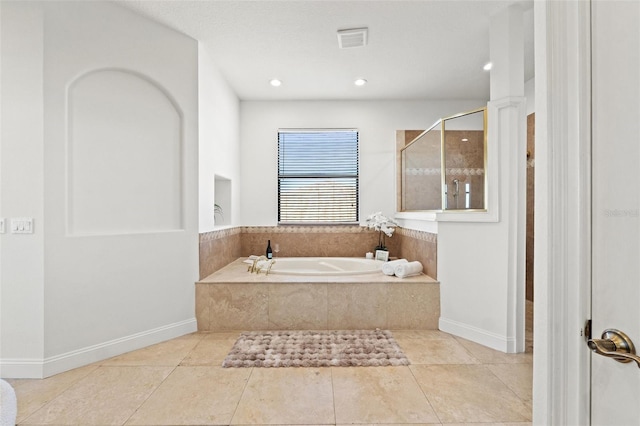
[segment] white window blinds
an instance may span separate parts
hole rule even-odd
[[[359,186],[358,163],[358,132],[354,130],[280,130],[278,137],[278,222],[282,224],[307,223],[358,223],[358,196]]]

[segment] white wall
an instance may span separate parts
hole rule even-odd
[[[197,44],[194,40],[109,2],[59,2],[3,4],[2,27],[2,194],[1,217],[26,216],[35,217],[35,234],[24,236],[4,234],[2,238],[2,375],[6,377],[37,377],[49,375],[195,330],[194,283],[198,276]],[[97,222],[90,216],[79,233],[74,225],[77,218],[69,214],[78,205],[87,207],[87,194],[76,190],[74,162],[96,161],[96,150],[81,151],[84,143],[94,143],[110,131],[120,131],[128,142],[117,156],[115,133],[103,142],[109,155],[103,158],[111,167],[82,171],[98,183],[103,179],[130,180],[131,188],[102,185],[105,200],[121,200],[118,207],[124,210],[133,208],[125,200],[140,191],[161,192],[153,176],[167,180],[174,186],[166,200],[156,196],[155,206],[135,206],[151,217],[159,210],[172,211],[169,220],[150,220],[152,228],[133,220],[130,227],[102,212]],[[92,70],[107,70],[103,76],[124,71],[126,81],[133,85],[134,91],[123,90],[140,105],[132,125],[107,108],[92,115],[79,114],[72,108],[79,102],[72,82]],[[164,119],[147,101],[165,97],[167,110],[174,108],[178,127],[170,127],[171,135],[161,139],[154,135],[155,121]],[[147,136],[169,145],[141,159],[141,152],[149,141]],[[95,87],[87,92],[97,107],[106,95]],[[87,120],[95,120],[95,128],[104,130],[91,136]],[[14,40],[19,51],[13,56],[8,40]],[[139,126],[141,116],[148,120],[146,126]],[[151,99],[148,90],[156,94]]]
[[[44,201],[42,196],[44,191],[43,120],[43,71],[42,66],[43,40],[42,11],[36,5],[29,3],[0,2],[1,18],[1,51],[2,59],[0,75],[1,106],[0,141],[0,217],[6,218],[26,216],[34,218],[36,232],[30,235],[0,234],[0,360],[0,376],[5,377],[9,369],[15,370],[16,375],[23,376],[35,369],[34,375],[40,375],[42,366],[25,367],[26,360],[37,362],[42,359],[44,348]]]
[[[214,181],[215,175],[221,176],[231,181],[231,205],[222,205],[225,224],[239,224],[240,160],[239,127],[239,100],[220,73],[205,45],[200,42],[198,63],[199,67],[199,209],[199,232],[210,232],[214,227]]]
[[[520,352],[524,350],[524,280],[526,172],[526,102],[524,97],[522,11],[519,7],[506,8],[491,18],[491,61],[494,65],[491,76],[491,100],[488,105],[488,166],[490,198],[497,195],[497,203],[488,209],[497,209],[495,222],[479,223],[439,222],[438,227],[438,278],[442,284],[440,329],[505,352]]]
[[[418,130],[427,128],[440,118],[484,106],[485,100],[459,101],[289,101],[285,102],[247,101],[241,102],[241,198],[241,224],[255,226],[274,226],[277,222],[277,136],[279,128],[356,128],[359,132],[360,173],[360,218],[362,223],[370,213],[379,211],[392,216],[396,211],[396,173],[395,168],[396,130]]]
[[[487,169],[502,176],[497,185],[490,185],[489,190],[497,192],[499,217],[498,222],[461,222],[443,221],[438,223],[438,278],[441,283],[441,316],[439,326],[442,330],[504,352],[518,352],[524,350],[524,224],[523,181],[518,178],[525,166],[525,149],[524,134],[526,127],[524,99],[519,99],[489,102],[488,111],[489,146],[500,147],[496,150],[488,151],[488,155],[497,156],[496,167]]]
[[[526,81],[524,86],[526,101],[526,114],[527,116],[535,112],[535,78],[533,78],[527,81]]]

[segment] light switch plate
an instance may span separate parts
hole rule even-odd
[[[28,218],[22,217],[24,218],[11,218],[11,233],[33,234],[33,218]]]

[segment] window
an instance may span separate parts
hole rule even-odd
[[[278,136],[278,222],[282,224],[305,223],[358,223],[358,194],[359,186],[358,163],[358,132],[354,130],[281,130]]]

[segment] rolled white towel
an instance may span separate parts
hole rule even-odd
[[[407,263],[408,263],[408,259],[396,259],[398,260],[388,261],[390,262],[385,262],[382,267],[382,271],[385,275],[392,276],[395,274],[395,268],[398,264]]]
[[[423,269],[422,264],[418,261],[412,261],[414,262],[402,263],[395,266],[394,272],[397,277],[402,278],[408,277],[416,275],[420,275]]]
[[[15,426],[17,414],[17,400],[15,392],[11,385],[7,382],[1,379],[0,380],[0,426]]]

